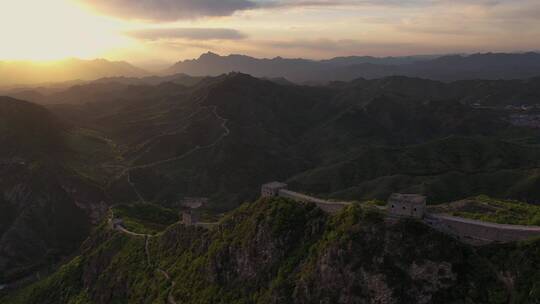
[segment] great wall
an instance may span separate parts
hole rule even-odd
[[[482,245],[495,242],[502,243],[524,240],[540,236],[540,226],[531,226],[500,224],[468,219],[445,214],[433,213],[428,212],[426,206],[426,197],[413,194],[395,194],[390,195],[386,206],[377,206],[378,210],[385,212],[388,220],[413,219],[421,221],[436,230],[452,236],[461,241],[473,245]],[[355,203],[344,201],[331,201],[288,190],[286,184],[278,182],[273,182],[262,185],[261,190],[261,197],[282,197],[296,201],[313,203],[326,213],[335,213]],[[206,198],[186,198],[183,204],[184,209],[181,213],[181,223],[187,226],[195,226],[210,229],[219,222],[200,222],[196,210],[205,204],[209,200]],[[112,219],[113,226],[118,230],[134,236],[146,236],[127,231],[120,223],[114,224],[116,219]]]
[[[461,241],[475,246],[493,243],[503,243],[524,240],[540,236],[540,227],[490,223],[442,214],[428,213],[426,207],[426,198],[420,195],[410,194],[395,194],[389,197],[386,207],[379,206],[378,209],[385,212],[388,220],[393,221],[401,219],[410,219],[419,220],[436,230],[452,236]],[[322,210],[328,213],[335,213],[355,203],[343,201],[331,201],[288,190],[286,184],[278,182],[272,182],[262,185],[261,190],[261,197],[282,197],[296,201],[314,203]],[[201,207],[209,199],[205,198],[185,198],[184,203],[188,211],[182,211],[180,223],[189,226],[195,226],[210,229],[219,223],[217,222],[199,222],[198,217],[192,211]],[[115,217],[111,206],[108,220],[109,228],[133,237],[144,238],[145,242],[144,247],[147,265],[152,268],[149,244],[154,235],[136,233],[125,228],[122,219]],[[167,296],[167,304],[177,304],[172,292],[175,284],[166,270],[156,267],[155,272],[161,274],[169,282],[170,286]],[[12,289],[15,285],[9,284],[2,284],[0,289]]]
[[[540,226],[525,226],[500,224],[478,221],[441,214],[428,213],[426,207],[426,198],[420,195],[402,194],[393,194],[388,200],[386,208],[379,208],[385,210],[389,218],[413,218],[422,221],[434,229],[453,236],[458,239],[469,244],[478,245],[494,242],[508,242],[522,240],[533,237],[540,236]],[[314,203],[322,210],[329,213],[334,213],[353,203],[351,202],[339,202],[326,200],[288,190],[286,184],[278,182],[271,182],[261,186],[261,197],[270,197],[279,196],[297,201]],[[212,106],[212,114],[220,121],[223,132],[214,142],[206,146],[197,146],[183,154],[176,157],[143,165],[135,166],[125,169],[121,175],[127,175],[127,181],[141,201],[145,201],[132,180],[130,174],[132,170],[151,167],[179,160],[184,158],[199,150],[214,147],[232,132],[227,126],[228,119],[221,117],[217,111],[217,106]],[[182,213],[181,217],[184,224],[210,228],[218,223],[199,223],[198,215],[192,211],[202,206],[192,202],[187,211]],[[193,115],[209,107],[200,107]]]
[[[463,242],[473,245],[482,245],[496,242],[501,243],[524,240],[536,237],[540,237],[540,226],[530,226],[499,224],[474,220],[442,214],[429,213],[426,208],[426,199],[424,196],[412,194],[396,194],[390,195],[386,207],[380,207],[379,209],[385,210],[388,217],[392,219],[406,218],[419,220],[436,230],[450,235]],[[288,190],[286,184],[278,182],[270,182],[261,187],[261,197],[282,197],[304,202],[310,202],[315,204],[323,210],[330,213],[334,213],[349,205],[354,204],[351,202],[338,202],[325,200]]]

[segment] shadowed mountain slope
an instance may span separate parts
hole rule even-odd
[[[83,164],[76,155],[73,139],[77,138],[85,142],[90,140],[77,133],[43,107],[27,102],[0,96],[0,174],[0,265],[0,282],[12,282],[47,266],[72,253],[89,232],[91,221],[99,220],[100,208],[103,209],[104,195],[98,185],[79,174],[68,164]]]
[[[121,94],[107,93],[92,100],[49,106],[55,113],[74,124],[96,129],[118,144],[125,162],[123,170],[109,180],[109,191],[118,201],[146,200],[174,206],[184,196],[210,196],[213,208],[224,210],[255,196],[260,184],[273,179],[285,180],[294,176],[291,181],[302,190],[335,196],[384,198],[393,191],[414,190],[431,195],[435,202],[453,197],[481,194],[514,195],[523,200],[533,201],[536,184],[536,161],[520,163],[511,159],[535,159],[538,148],[537,129],[516,127],[509,120],[509,113],[499,109],[471,106],[472,100],[493,95],[497,104],[513,104],[517,98],[511,84],[506,91],[483,82],[485,87],[481,95],[470,88],[480,83],[476,81],[448,84],[415,78],[399,77],[371,80],[359,79],[349,83],[339,82],[320,87],[284,85],[238,73],[202,79],[197,85],[189,87],[167,82],[156,85],[131,85],[123,88]],[[424,157],[439,154],[441,159],[456,159],[442,170],[435,168],[417,171],[415,167],[425,161]],[[483,150],[493,160],[488,171],[462,171]],[[339,176],[342,167],[354,163],[351,174],[363,176],[345,184]],[[453,196],[439,184],[467,181],[479,186],[459,186]],[[533,84],[535,79],[509,83],[519,86]],[[490,186],[504,179],[506,191]],[[401,153],[409,153],[414,156],[404,163],[400,159]],[[511,154],[504,151],[508,145],[515,148]],[[382,169],[368,172],[372,164]],[[313,172],[324,172],[314,180]]]

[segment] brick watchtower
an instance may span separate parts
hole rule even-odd
[[[287,184],[275,181],[276,182],[272,182],[262,185],[261,190],[261,197],[275,197],[279,195],[279,191],[287,188]]]
[[[415,218],[420,219],[424,217],[426,206],[426,197],[421,195],[413,194],[406,194],[394,193],[389,197],[387,204],[387,210],[390,215],[401,217]]]

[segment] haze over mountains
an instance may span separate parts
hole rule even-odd
[[[257,77],[283,77],[295,82],[309,82],[348,81],[358,78],[378,78],[396,75],[415,77],[447,81],[470,79],[504,79],[527,78],[537,76],[540,68],[540,54],[536,53],[509,54],[499,53],[491,53],[468,55],[395,57],[383,58],[351,56],[318,61],[302,59],[286,59],[279,57],[272,59],[257,59],[249,56],[237,55],[222,56],[212,53],[207,53],[194,60],[180,61],[170,68],[166,73],[183,73],[195,76],[213,75],[215,76],[233,71],[247,73]]]
[[[140,77],[148,75],[146,71],[124,62],[118,62],[101,59],[90,60],[72,59],[63,60],[43,63],[26,61],[0,61],[0,75],[2,75],[0,82],[0,88],[3,87],[34,84],[48,84],[79,80],[94,80],[99,78],[117,76]]]
[[[149,72],[125,62],[118,62],[101,59],[91,60],[72,59],[48,63],[14,62],[0,62],[0,74],[10,76],[0,78],[0,88],[5,87],[16,88],[64,82],[85,82],[101,78],[122,77],[132,78],[132,82],[144,83],[143,82],[155,83],[166,79],[152,78],[151,74],[174,77],[177,73],[192,76],[216,76],[231,72],[243,72],[257,77],[274,78],[281,78],[297,83],[312,83],[319,84],[334,81],[349,81],[359,78],[371,79],[397,75],[447,81],[474,79],[521,79],[539,76],[540,54],[532,52],[507,54],[503,53],[490,53],[467,55],[455,55],[439,56],[433,55],[398,57],[380,57],[360,56],[338,57],[326,60],[290,59],[278,57],[271,59],[260,59],[243,55],[234,55],[222,56],[209,52],[196,59],[180,61],[165,70]],[[135,82],[133,78],[148,77]],[[65,83],[64,88],[71,83]]]

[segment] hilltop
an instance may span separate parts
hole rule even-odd
[[[415,221],[386,221],[377,211],[357,205],[348,207],[336,215],[327,215],[312,204],[302,204],[282,199],[262,199],[254,203],[245,204],[230,214],[211,230],[174,224],[154,237],[146,238],[113,230],[104,222],[83,245],[81,253],[53,275],[4,299],[3,303],[93,303],[166,301],[171,303],[341,303],[375,302],[454,303],[458,302],[497,303],[535,301],[540,299],[537,289],[538,268],[530,267],[538,262],[538,241],[505,245],[493,245],[476,250]]]
[[[0,157],[5,158],[13,157],[17,156],[22,157],[30,156],[35,157],[55,157],[60,155],[65,152],[66,148],[61,135],[64,131],[66,127],[58,118],[53,116],[48,110],[40,106],[8,97],[0,97],[0,144],[3,148],[0,152]]]
[[[0,207],[2,211],[0,217],[0,282],[10,283],[24,278],[38,270],[43,270],[72,253],[89,234],[92,222],[99,221],[104,207],[105,195],[96,182],[88,179],[84,174],[83,169],[97,164],[95,160],[77,150],[83,145],[87,148],[101,146],[82,132],[76,130],[41,106],[6,97],[0,97],[0,186]]]

